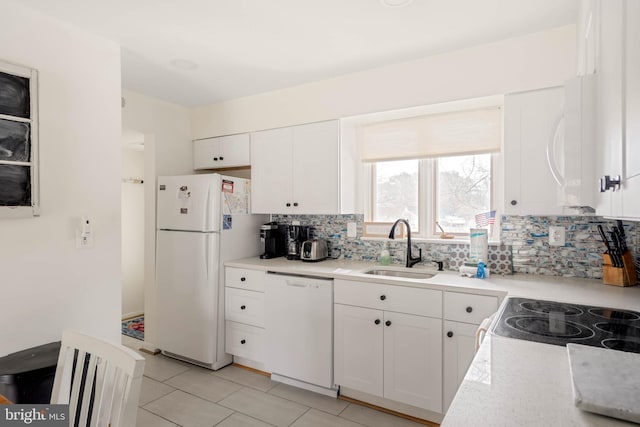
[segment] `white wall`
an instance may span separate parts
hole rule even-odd
[[[494,95],[560,85],[567,79],[576,74],[576,27],[571,25],[552,30],[428,57],[419,60],[397,64],[253,96],[236,99],[192,110],[192,134],[195,139],[339,118],[362,114],[463,99]]]
[[[121,256],[122,264],[122,317],[130,317],[144,312],[144,254],[145,232],[144,223],[145,211],[144,184],[132,182],[122,182],[121,207],[122,207],[121,232],[122,239],[121,246],[122,252]],[[122,149],[122,179],[144,179],[144,150],[130,148],[125,145]],[[144,139],[142,133],[140,138]]]
[[[39,218],[0,220],[0,261],[2,306],[0,310],[0,355],[60,339],[63,329],[73,328],[113,340],[120,340],[120,167],[121,163],[120,142],[120,54],[118,45],[30,11],[18,3],[3,1],[0,19],[0,59],[34,68],[39,71],[40,162],[41,214]],[[75,231],[84,213],[93,220],[95,247],[88,249],[77,249],[75,245]]]
[[[189,112],[187,108],[130,91],[124,90],[123,95],[126,104],[122,111],[122,127],[143,133],[145,145],[144,156],[144,224],[145,229],[144,258],[144,275],[145,279],[144,294],[145,328],[145,341],[149,349],[155,340],[156,305],[155,292],[155,186],[156,176],[187,174],[193,173]]]

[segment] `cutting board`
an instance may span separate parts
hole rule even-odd
[[[640,423],[640,354],[626,352],[576,344],[567,344],[567,348],[574,392],[574,402],[577,407],[583,410],[633,422]]]

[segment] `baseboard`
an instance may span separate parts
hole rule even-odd
[[[270,373],[268,372],[264,363],[254,361],[236,356],[233,356],[233,364],[243,368],[250,369],[267,376],[270,376]]]
[[[444,415],[439,413],[383,398],[352,389],[347,388],[340,386],[340,399],[360,404],[366,406],[370,406],[376,409],[384,412],[388,412],[394,415],[409,419],[430,426],[438,426],[442,421]]]

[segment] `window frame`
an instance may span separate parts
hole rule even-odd
[[[29,79],[30,115],[27,119],[10,115],[0,114],[0,119],[30,124],[30,162],[25,162],[5,160],[0,160],[0,164],[21,166],[30,168],[30,176],[31,206],[0,206],[0,218],[17,218],[36,217],[40,215],[39,160],[39,150],[38,83],[38,73],[35,69],[15,64],[0,60],[0,72]]]

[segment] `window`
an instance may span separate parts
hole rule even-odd
[[[436,169],[435,190],[436,194],[435,213],[435,220],[447,233],[456,234],[467,234],[470,228],[476,227],[476,215],[491,211],[491,155],[485,154],[483,155],[474,155],[438,158],[435,163]]]
[[[361,155],[370,173],[367,189],[365,221],[380,222],[393,222],[399,218],[409,219],[413,236],[425,238],[436,238],[442,233],[438,225],[448,234],[463,238],[468,237],[470,228],[477,228],[477,216],[493,212],[498,204],[495,175],[500,176],[500,150],[502,131],[502,116],[500,107],[493,107],[377,122],[362,126],[360,133]],[[492,225],[484,225],[494,236],[497,232]]]
[[[373,221],[382,222],[393,222],[399,218],[408,219],[413,232],[419,232],[418,216],[419,212],[419,194],[418,189],[419,185],[419,160],[406,160],[404,161],[380,162],[375,165],[373,200]]]
[[[37,155],[38,137],[37,114],[37,71],[8,63],[0,62],[0,217],[14,217],[37,216],[39,212]]]

